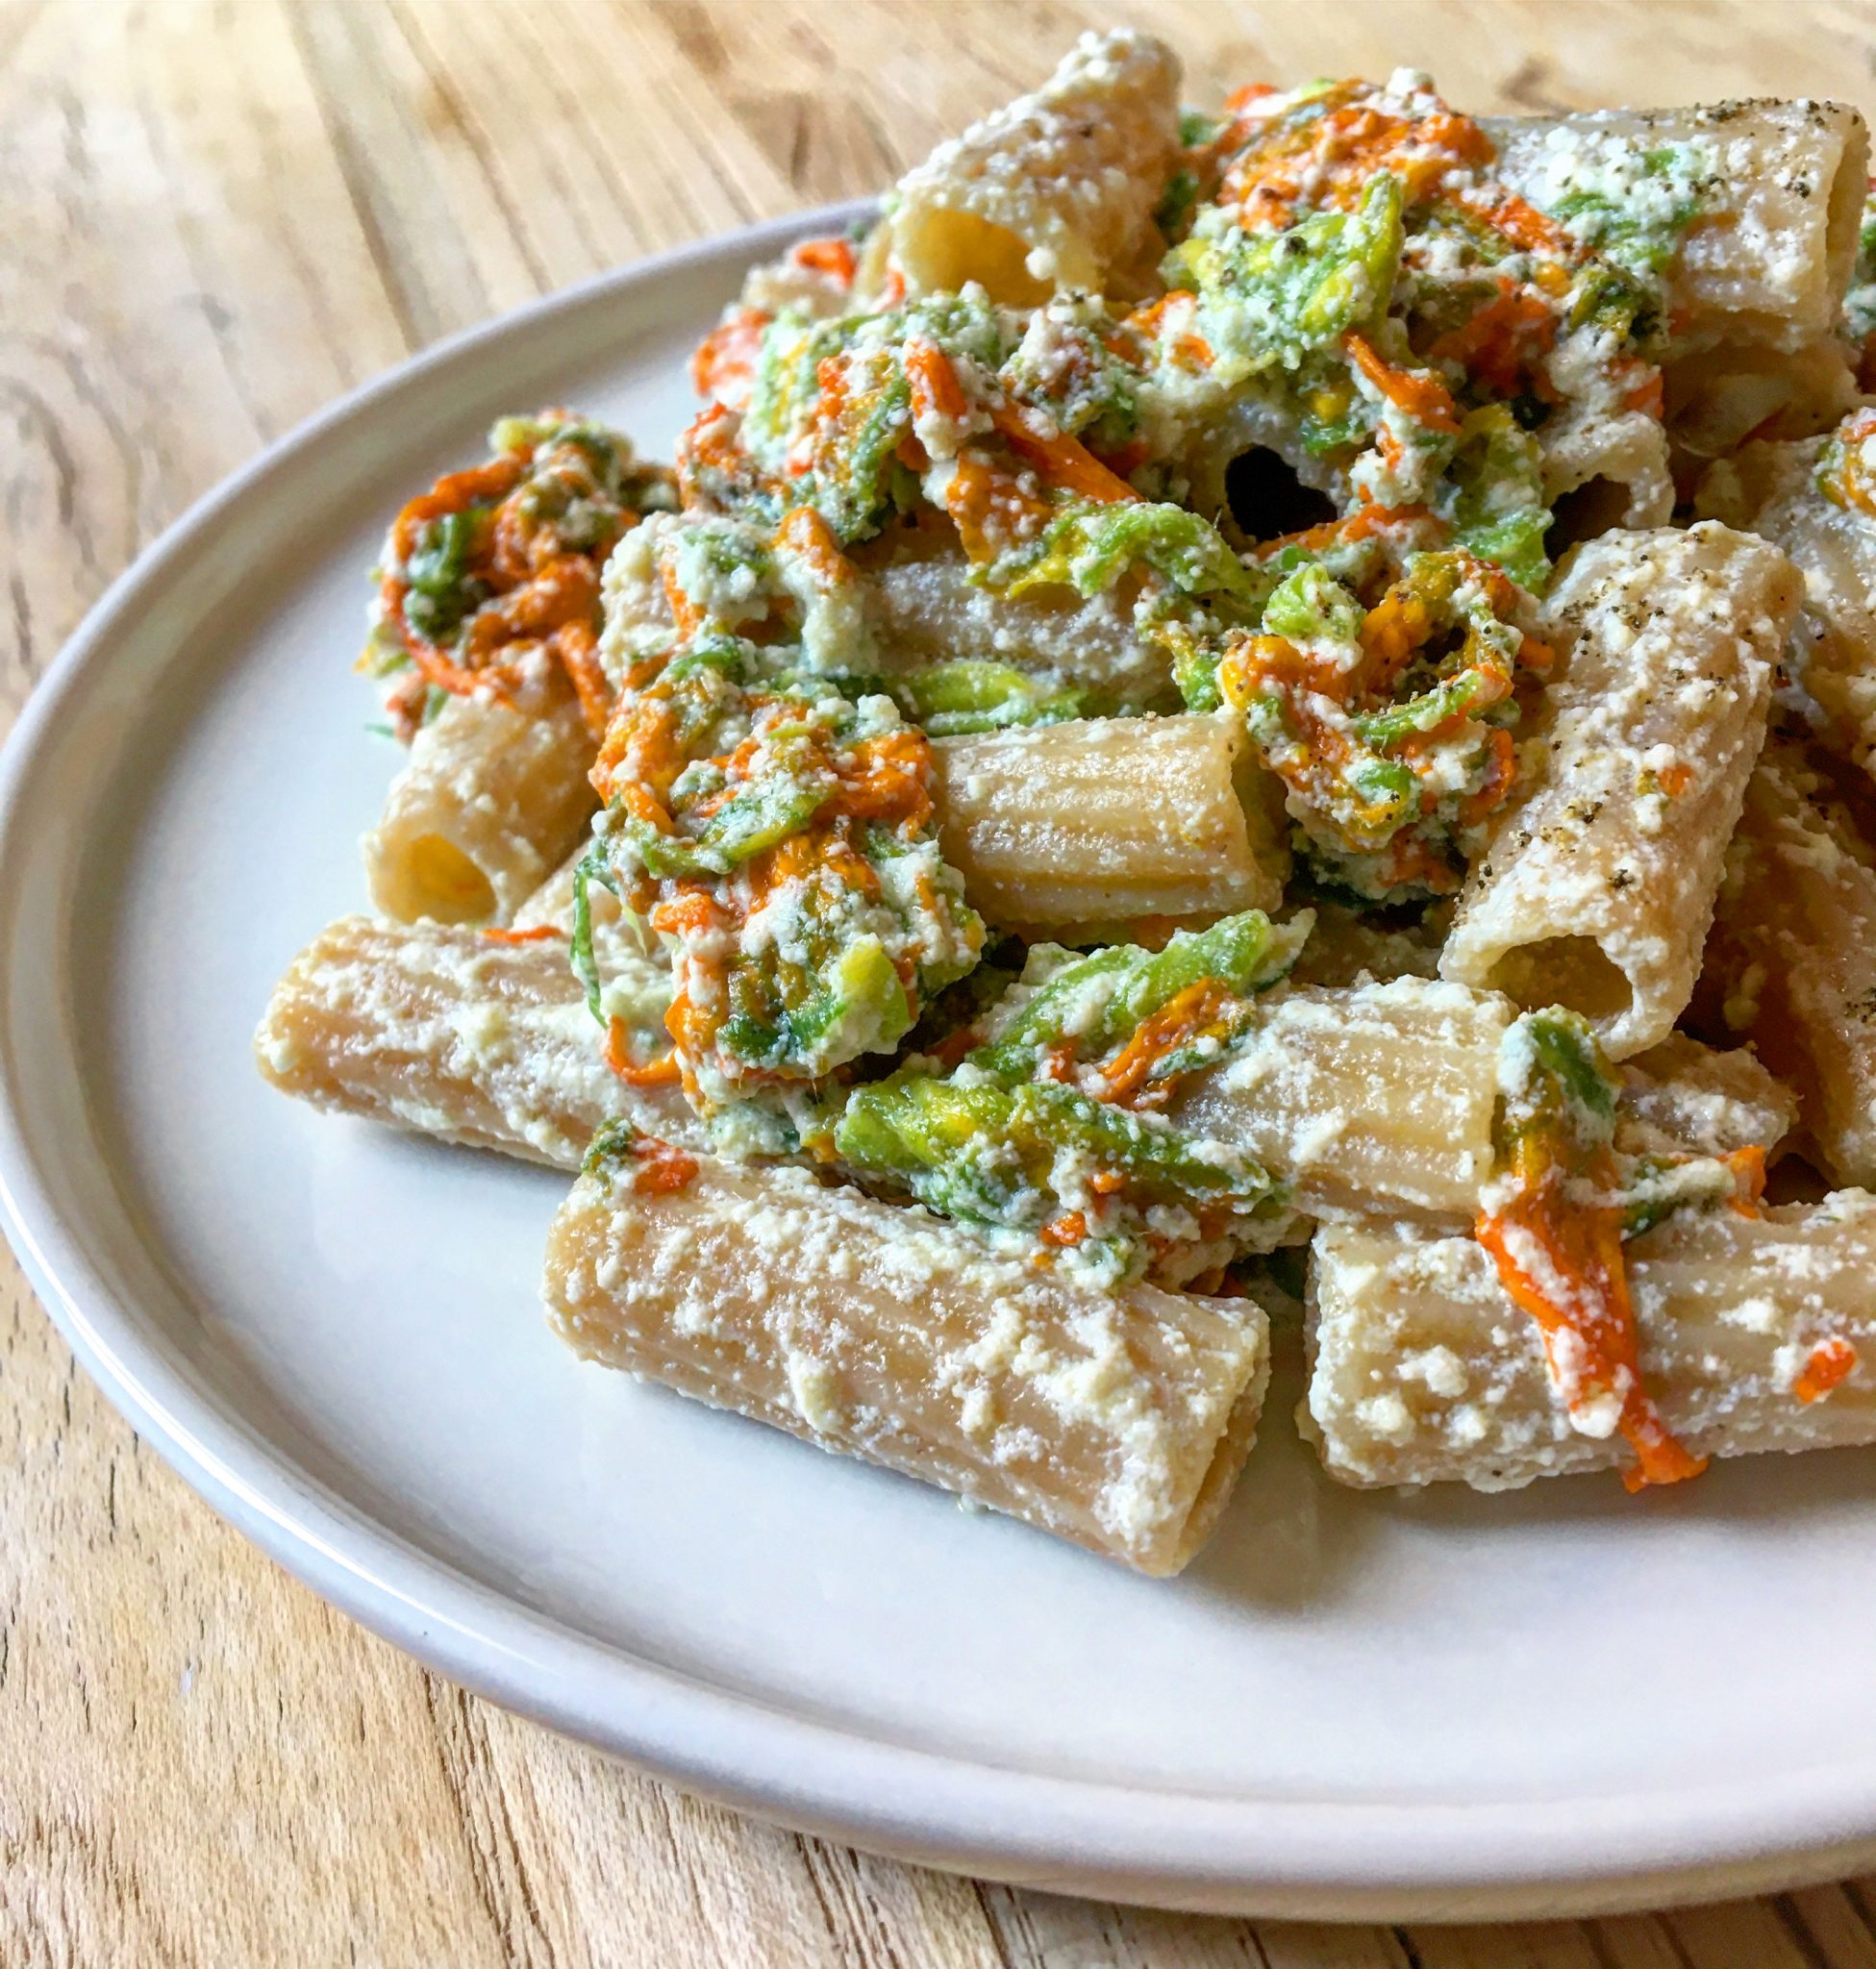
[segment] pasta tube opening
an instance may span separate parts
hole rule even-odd
[[[595,802],[587,778],[593,745],[571,688],[549,686],[524,709],[454,697],[417,735],[406,764],[390,785],[381,821],[363,843],[372,902],[397,922],[507,923],[580,839]]]
[[[998,305],[1022,308],[1038,306],[1049,299],[1054,285],[1032,274],[1026,265],[1032,249],[1027,241],[1012,229],[970,212],[954,211],[936,215],[899,240],[899,261],[909,284],[917,291],[954,291],[975,279]]]
[[[1512,949],[1487,974],[1486,987],[1502,992],[1524,1010],[1559,1005],[1599,1023],[1619,1021],[1635,1001],[1633,987],[1620,967],[1591,936],[1563,935]]]
[[[1558,495],[1553,506],[1553,517],[1545,537],[1546,551],[1558,559],[1567,547],[1598,537],[1625,524],[1634,494],[1632,484],[1606,474],[1598,474]]]
[[[443,924],[474,923],[489,919],[497,908],[492,885],[473,860],[446,836],[432,832],[409,840],[400,858],[388,858],[374,868],[374,901],[395,920],[413,922],[425,917]]]
[[[1063,290],[1138,285],[1163,246],[1154,214],[1179,153],[1179,64],[1169,49],[1149,36],[1125,31],[1085,36],[1040,88],[994,112],[939,148],[900,181],[890,214],[871,238],[857,285],[862,293],[874,293],[896,277],[912,293],[956,291],[974,280],[999,304],[1029,308]]]

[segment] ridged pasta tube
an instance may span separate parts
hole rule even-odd
[[[630,1161],[581,1179],[549,1232],[543,1291],[555,1327],[585,1357],[956,1493],[1157,1577],[1180,1571],[1212,1530],[1250,1449],[1267,1376],[1267,1320],[1251,1301],[1211,1301],[1137,1285],[1117,1296],[1077,1287],[1019,1258],[997,1258],[958,1229],[916,1211],[819,1185],[806,1170],[750,1168],[701,1159],[682,1187],[648,1186]]]
[[[558,939],[506,945],[462,927],[388,925],[351,916],[329,927],[296,958],[277,986],[254,1041],[258,1064],[272,1084],[319,1108],[386,1123],[399,1129],[570,1169],[577,1167],[597,1126],[622,1115],[658,1136],[693,1139],[698,1128],[676,1086],[636,1087],[621,1081],[603,1060],[600,1034]],[[609,953],[613,978],[632,960],[643,967],[638,983],[654,1024],[664,969]]]
[[[1539,1477],[1625,1466],[1633,1455],[1620,1434],[1588,1435],[1575,1427],[1550,1373],[1538,1326],[1502,1290],[1491,1257],[1469,1235],[1429,1236],[1380,1225],[1324,1225],[1313,1240],[1307,1331],[1311,1381],[1300,1419],[1333,1479],[1361,1487],[1461,1482],[1480,1489],[1514,1488]],[[1628,1246],[1628,1279],[1638,1336],[1641,1376],[1667,1427],[1689,1451],[1714,1458],[1876,1441],[1876,1196],[1845,1190],[1817,1205],[1781,1207],[1752,1218],[1728,1210],[1676,1217]]]
[[[597,803],[587,777],[595,749],[572,691],[554,682],[541,686],[540,701],[514,707],[464,697],[452,697],[419,733],[388,791],[383,816],[363,843],[372,902],[384,914],[402,922],[505,924],[574,846]]]
[[[1832,335],[1854,266],[1868,162],[1868,136],[1863,117],[1847,104],[1800,99],[1739,101],[1686,108],[1586,111],[1556,117],[1488,120],[1485,126],[1500,150],[1496,170],[1513,190],[1600,244],[1611,217],[1633,233],[1656,230],[1669,246],[1662,278],[1670,357],[1727,343],[1752,343],[1797,351]]]
[[[894,265],[913,294],[951,291],[976,280],[1002,305],[1032,307],[1059,291],[1138,289],[1163,248],[1153,217],[1178,152],[1180,66],[1170,48],[1150,35],[1120,31],[1085,35],[1041,87],[995,112],[938,148],[901,181],[862,267],[862,289],[876,288]]]
[[[1826,432],[1856,407],[1861,397],[1844,344],[1833,336],[1803,351],[1788,352],[1763,345],[1729,345],[1673,362],[1664,373],[1665,427],[1686,461],[1727,460],[1751,438],[1790,442]],[[1763,531],[1705,499],[1703,487],[1701,513],[1751,531]]]
[[[970,904],[996,925],[1063,931],[1071,926],[1117,926],[1153,916],[1203,920],[1249,909],[1277,910],[1290,860],[1282,817],[1266,777],[1248,765],[1240,723],[1228,716],[1175,715],[1171,717],[1074,721],[935,741],[936,784],[943,854],[963,877]]]
[[[503,944],[463,927],[386,925],[356,916],[332,925],[296,959],[278,986],[255,1041],[263,1073],[276,1085],[318,1107],[573,1170],[598,1129],[619,1118],[659,1138],[695,1147],[702,1134],[676,1086],[625,1084],[604,1061],[601,1038],[558,939]],[[1177,1126],[1250,1154],[1291,1188],[1298,1208],[1321,1214],[1381,1211],[1469,1219],[1490,1167],[1497,1047],[1511,1012],[1501,998],[1411,978],[1349,988],[1280,991],[1239,1056],[1194,1077],[1169,1115]],[[1724,1155],[1750,1143],[1772,1149],[1792,1123],[1792,1099],[1749,1052],[1717,1053],[1680,1035],[1627,1065],[1615,1144],[1626,1153]],[[661,1051],[669,964],[628,922],[596,925],[596,944],[611,1001],[627,1017],[634,1053]],[[552,897],[529,905],[553,920]]]
[[[1705,1020],[1753,1043],[1769,1067],[1797,1090],[1804,1128],[1821,1166],[1838,1182],[1876,1184],[1876,854],[1794,745],[1775,740],[1752,776],[1738,828],[1731,843],[1701,980]]]
[[[1091,693],[1106,706],[1161,709],[1178,702],[1165,654],[1141,638],[1134,624],[1131,594],[1113,588],[1085,599],[1066,587],[1038,587],[1014,596],[998,595],[970,580],[970,562],[955,555],[905,557],[867,571],[866,613],[876,636],[883,669],[889,675],[938,662],[970,660],[997,661]]]
[[[1288,1186],[1294,1206],[1310,1214],[1473,1219],[1481,1186],[1493,1173],[1499,1049],[1513,1009],[1506,998],[1404,975],[1389,982],[1282,990],[1267,1002],[1257,1028],[1232,1059],[1195,1078],[1169,1116],[1182,1129],[1247,1152]],[[1750,1144],[1773,1151],[1793,1125],[1795,1102],[1750,1051],[1719,1052],[1677,1034],[1624,1065],[1613,1144],[1622,1154],[1724,1156]]]
[[[1798,1105],[1795,1093],[1771,1072],[1749,1047],[1716,1049],[1677,1032],[1661,1044],[1626,1061],[1617,1072],[1621,1086],[1613,1147],[1627,1155],[1687,1155],[1722,1159],[1744,1147],[1757,1146],[1773,1156],[1796,1125]]]
[[[1876,749],[1876,520],[1858,507],[1829,499],[1818,485],[1819,468],[1830,437],[1798,442],[1751,444],[1709,470],[1699,489],[1700,511],[1767,538],[1788,555],[1803,576],[1806,595],[1785,656],[1788,677],[1818,740],[1868,769]]]
[[[1176,1126],[1246,1151],[1288,1186],[1298,1207],[1313,1213],[1365,1209],[1470,1215],[1491,1166],[1498,1046],[1513,1011],[1507,999],[1450,984],[1410,977],[1344,988],[1299,987],[1270,1006],[1236,1059],[1199,1079],[1171,1113]]]
[[[1609,535],[1586,544],[1566,565],[1545,607],[1547,626],[1571,645],[1563,674],[1547,685],[1530,737],[1520,747],[1523,785],[1466,881],[1439,966],[1443,977],[1506,993],[1525,1009],[1559,1004],[1590,1017],[1610,1056],[1620,1059],[1664,1039],[1690,999],[1724,856],[1765,730],[1773,668],[1799,602],[1800,581],[1785,555],[1763,540],[1706,522],[1688,530]]]

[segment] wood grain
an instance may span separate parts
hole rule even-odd
[[[1876,16],[1836,0],[1672,0],[1644,9],[1611,0],[1347,0],[1336,9],[1136,0],[1136,4],[729,0],[0,0],[0,714],[9,719],[103,586],[192,498],[300,416],[437,336],[596,269],[709,232],[879,186],[948,129],[1040,74],[1080,27],[1120,14],[1175,38],[1202,100],[1238,80],[1424,63],[1468,107],[1532,107],[1807,90],[1876,98]],[[1496,1929],[1334,1929],[1176,1917],[973,1884],[800,1838],[688,1799],[464,1696],[334,1613],[247,1548],[150,1455],[89,1386],[8,1259],[0,1261],[0,1964],[450,1964],[450,1969],[750,1963],[863,1969],[1876,1969],[1876,1882],[1664,1916]]]

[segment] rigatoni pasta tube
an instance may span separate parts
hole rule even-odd
[[[676,1086],[629,1086],[605,1063],[597,1028],[558,939],[506,945],[462,927],[388,925],[354,916],[331,925],[294,960],[276,989],[254,1041],[261,1071],[273,1084],[322,1109],[380,1121],[401,1130],[576,1169],[597,1126],[621,1115],[659,1136],[688,1141],[697,1127]],[[656,1025],[663,974],[640,962],[641,1024]],[[627,960],[609,953],[608,970],[617,982]]]
[[[971,563],[961,554],[901,556],[866,572],[866,608],[884,672],[890,675],[938,662],[972,660],[1001,662],[1084,691],[1102,709],[1163,709],[1178,702],[1166,655],[1141,637],[1134,622],[1133,595],[1116,586],[1086,599],[1064,586],[1040,585],[1014,596],[997,594],[971,580]]]
[[[1287,1186],[1296,1208],[1320,1217],[1356,1214],[1472,1219],[1482,1184],[1493,1174],[1499,1048],[1513,1011],[1506,998],[1454,984],[1406,976],[1343,987],[1295,987],[1273,994],[1253,1033],[1227,1063],[1195,1076],[1168,1112],[1177,1127],[1248,1152]],[[1726,1155],[1745,1146],[1774,1149],[1793,1125],[1793,1098],[1749,1052],[1721,1053],[1678,1034],[1624,1065],[1613,1144],[1622,1155]]]
[[[936,792],[944,858],[962,874],[969,903],[994,924],[1029,928],[1121,924],[1143,917],[1206,918],[1250,909],[1278,909],[1289,857],[1279,810],[1244,760],[1241,726],[1230,716],[1177,715],[1173,717],[1076,721],[935,741]]]
[[[384,914],[402,922],[505,924],[570,851],[597,803],[587,777],[594,748],[576,699],[563,685],[548,684],[518,707],[453,696],[414,739],[409,759],[388,790],[382,819],[363,844],[371,900]]]
[[[1787,352],[1763,346],[1726,347],[1680,361],[1664,374],[1664,419],[1676,447],[1690,461],[1726,459],[1749,439],[1797,441],[1829,430],[1860,401],[1857,381],[1842,342],[1834,336],[1804,351]],[[1739,525],[1747,524],[1726,511],[1709,509],[1702,499],[1702,515]]]
[[[1803,1124],[1818,1161],[1837,1182],[1876,1184],[1876,855],[1794,746],[1775,740],[1752,776],[1738,828],[1732,842],[1704,964],[1700,1009],[1707,1024],[1752,1041],[1769,1067],[1797,1090]]]
[[[1561,1004],[1590,1017],[1608,1053],[1619,1059],[1664,1039],[1690,998],[1727,843],[1764,735],[1773,667],[1798,604],[1800,582],[1788,560],[1765,541],[1707,522],[1687,530],[1604,536],[1577,551],[1546,603],[1546,622],[1570,647],[1562,676],[1547,685],[1531,737],[1519,749],[1523,784],[1465,884],[1439,968],[1446,978],[1506,992],[1523,1008]]]
[[[1301,1419],[1331,1477],[1360,1488],[1460,1481],[1482,1490],[1517,1487],[1538,1477],[1626,1466],[1633,1457],[1621,1434],[1588,1435],[1574,1425],[1550,1372],[1538,1326],[1503,1291],[1492,1259],[1471,1236],[1422,1236],[1370,1224],[1321,1227],[1313,1244],[1307,1333],[1311,1377]],[[1876,1441],[1876,1196],[1845,1190],[1818,1204],[1776,1208],[1756,1218],[1726,1210],[1675,1217],[1626,1247],[1642,1380],[1668,1428],[1690,1452],[1714,1458]]]
[[[1171,1112],[1175,1126],[1247,1151],[1289,1187],[1296,1206],[1313,1213],[1359,1209],[1470,1215],[1491,1168],[1498,1045],[1513,1012],[1505,998],[1448,984],[1405,977],[1386,984],[1293,990],[1269,1007],[1236,1059],[1202,1077]]]
[[[1670,356],[1730,342],[1799,350],[1833,334],[1854,265],[1868,161],[1868,136],[1861,114],[1845,104],[1808,100],[1765,100],[1676,109],[1587,111],[1553,118],[1488,120],[1485,126],[1498,147],[1497,172],[1511,187],[1596,245],[1626,224],[1629,235],[1658,233],[1669,250],[1662,280]]]
[[[1617,1074],[1621,1085],[1613,1144],[1618,1153],[1635,1156],[1678,1155],[1723,1158],[1749,1146],[1774,1155],[1797,1122],[1797,1097],[1747,1046],[1717,1050],[1677,1031],[1663,1043],[1624,1062]]]
[[[1700,483],[1699,511],[1763,536],[1788,554],[1804,577],[1805,600],[1787,649],[1786,667],[1815,737],[1867,768],[1876,755],[1876,519],[1856,505],[1828,498],[1817,480],[1831,437],[1797,442],[1751,444],[1712,467]],[[1867,443],[1871,422],[1864,414],[1846,429],[1849,443]]]
[[[820,1186],[807,1171],[749,1168],[701,1159],[682,1188],[649,1187],[631,1161],[580,1180],[548,1235],[543,1293],[557,1330],[583,1356],[957,1493],[1153,1575],[1177,1573],[1206,1538],[1251,1446],[1267,1373],[1267,1320],[1249,1301],[1208,1301],[1138,1285],[1117,1296],[1078,1288],[1020,1259],[995,1257],[962,1232],[919,1211]]]
[[[895,267],[913,294],[953,291],[975,280],[1001,305],[1032,307],[1058,291],[1138,287],[1163,247],[1153,217],[1178,153],[1179,63],[1169,48],[1149,35],[1123,31],[1085,35],[1041,88],[998,110],[937,150],[902,179],[862,267],[862,289],[876,288]]]

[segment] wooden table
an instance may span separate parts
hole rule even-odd
[[[6,496],[0,698],[9,719],[98,591],[191,499],[295,420],[438,336],[598,269],[705,233],[881,186],[941,135],[1040,76],[1080,27],[1113,16],[1078,0],[0,0],[0,482]],[[926,1873],[751,1823],[631,1775],[461,1693],[338,1616],[224,1529],[93,1392],[6,1258],[0,1328],[0,1964],[776,1964],[910,1969],[1529,1964],[1534,1969],[1847,1969],[1876,1965],[1876,1882],[1666,1916],[1511,1929],[1333,1929],[1182,1918],[1043,1897]],[[1619,0],[1343,0],[1337,8],[1139,0],[1113,12],[1163,30],[1183,49],[1201,98],[1240,80],[1425,64],[1463,106],[1529,108],[1804,91],[1876,97],[1876,15],[1847,0],[1622,6]]]

